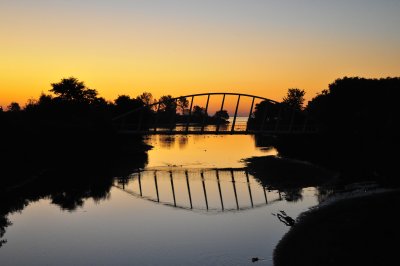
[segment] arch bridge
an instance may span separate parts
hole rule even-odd
[[[124,134],[140,134],[144,135],[161,134],[167,135],[182,134],[262,134],[268,135],[291,134],[307,134],[316,132],[315,126],[304,111],[295,109],[285,104],[263,97],[254,95],[237,93],[222,92],[220,93],[204,93],[187,95],[173,98],[169,98],[147,105],[132,110],[113,118],[113,123],[119,133]],[[210,104],[214,100],[213,108],[215,112],[215,116],[209,116]],[[232,102],[228,108],[232,111],[226,110],[228,96]]]

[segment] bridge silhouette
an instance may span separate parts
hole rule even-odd
[[[272,135],[287,134],[304,134],[315,133],[316,129],[306,113],[279,102],[264,97],[247,94],[235,93],[224,93],[205,93],[188,95],[172,98],[157,102],[137,108],[113,118],[113,123],[119,133],[124,134],[140,134],[144,135],[163,134],[171,135],[180,134],[229,134],[233,135],[254,134],[268,134]],[[208,115],[211,98],[221,98],[218,111],[221,113],[225,111],[226,100],[227,96],[236,97],[233,113],[229,120],[225,120],[218,116],[210,117]],[[200,98],[206,98],[205,105],[200,107],[196,105]],[[244,116],[239,116],[239,109],[248,110]]]
[[[265,187],[243,168],[237,168],[235,169],[214,169],[162,170],[156,169],[140,171],[123,178],[118,178],[114,186],[135,197],[140,198],[156,203],[185,210],[216,213],[242,211],[264,206],[284,199],[280,190],[269,190]]]

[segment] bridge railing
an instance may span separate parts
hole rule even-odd
[[[172,98],[135,109],[124,114],[118,116],[113,119],[114,124],[120,133],[139,134],[237,134],[280,133],[305,133],[315,131],[315,127],[307,116],[303,111],[294,109],[284,104],[262,97],[247,94],[227,93],[204,93],[183,96]],[[208,116],[209,111],[210,99],[216,96],[220,97],[220,102],[213,106],[217,111],[214,116]],[[235,97],[233,105],[230,107],[232,116],[228,119],[225,115],[229,112],[226,111],[226,96]],[[195,105],[200,97],[207,97],[204,106]],[[247,107],[240,104],[243,102],[247,103]],[[242,111],[239,114],[239,105]]]

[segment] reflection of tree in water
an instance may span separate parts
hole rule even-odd
[[[318,187],[318,191],[317,198],[318,202],[321,203],[325,201],[331,196],[335,193],[335,189],[328,187],[327,187],[321,186],[323,187]]]
[[[75,184],[68,184],[62,189],[51,192],[50,197],[52,203],[58,205],[61,209],[70,211],[74,211],[79,207],[83,207],[85,200],[91,198],[97,202],[109,198],[109,194],[112,183],[112,178],[100,178],[90,180],[84,184],[80,184],[76,186]]]
[[[7,240],[3,238],[7,227],[12,225],[7,216],[15,212],[23,210],[30,203],[35,202],[41,199],[48,199],[63,210],[73,211],[80,207],[82,207],[87,199],[92,199],[97,202],[108,199],[110,194],[110,190],[114,179],[113,177],[117,175],[127,175],[137,168],[143,168],[148,156],[143,152],[117,161],[119,165],[122,161],[126,166],[116,165],[115,171],[112,167],[102,167],[101,163],[92,162],[87,165],[93,166],[93,168],[86,166],[77,167],[73,170],[65,169],[62,171],[57,170],[49,171],[43,174],[37,179],[26,185],[1,194],[0,199],[0,248]]]
[[[297,202],[302,200],[303,198],[302,194],[302,190],[301,188],[298,188],[294,189],[284,189],[280,190],[285,194],[285,200],[289,202]]]
[[[188,136],[182,135],[159,135],[158,138],[159,146],[163,148],[169,149],[175,146],[176,141],[177,142],[179,146],[179,148],[185,148],[188,142]]]
[[[186,136],[177,136],[178,138],[179,148],[182,149],[186,147],[188,143],[188,137]]]
[[[333,173],[317,165],[304,161],[282,158],[275,156],[266,156],[262,157],[255,157],[244,160],[249,168],[249,172],[255,176],[263,185],[269,189],[277,189],[282,192],[283,196],[287,201],[296,202],[303,199],[302,193],[302,189],[308,187],[317,187],[318,193],[317,197],[319,202],[323,201],[332,191],[322,186],[334,176]]]
[[[14,190],[12,195],[9,194],[1,198],[0,209],[0,246],[6,242],[6,239],[1,239],[5,233],[6,228],[12,224],[8,219],[8,215],[17,211],[21,211],[32,202],[34,202],[44,198],[49,198],[52,203],[58,206],[63,210],[73,211],[80,207],[82,207],[86,199],[92,198],[96,201],[104,200],[108,197],[112,183],[112,177],[108,177],[102,178],[96,175],[84,174],[75,174],[72,179],[69,175],[61,174],[54,174],[47,173],[34,183],[29,185],[29,188],[25,187],[15,190]],[[56,184],[54,181],[55,179],[59,181]]]
[[[173,147],[174,145],[176,140],[174,135],[159,135],[159,143],[160,147],[169,149]]]
[[[257,178],[267,187],[281,190],[285,190],[294,197],[297,194],[296,189],[308,187],[315,187],[323,184],[332,177],[332,173],[323,168],[304,161],[283,158],[276,156],[264,156],[262,157],[253,157],[245,160],[251,174],[252,174]]]
[[[6,239],[2,239],[5,233],[8,226],[12,225],[11,221],[9,220],[7,216],[9,213],[13,213],[19,211],[20,211],[24,208],[29,204],[29,201],[26,199],[18,197],[18,195],[14,195],[14,197],[7,197],[3,195],[2,194],[0,201],[0,247],[8,241]],[[32,197],[34,198],[39,199],[36,197]]]
[[[8,241],[5,239],[3,239],[3,237],[5,233],[5,228],[10,225],[11,225],[11,223],[8,219],[8,218],[4,216],[0,216],[0,247]]]

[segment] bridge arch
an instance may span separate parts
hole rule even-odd
[[[157,102],[137,108],[117,116],[112,119],[117,128],[120,133],[131,134],[228,134],[289,133],[305,133],[309,131],[308,120],[305,114],[282,103],[260,96],[248,94],[227,92],[214,92],[210,93],[202,93],[180,96]],[[233,116],[227,128],[225,125],[225,130],[221,130],[221,125],[227,122],[220,119],[208,119],[208,114],[210,98],[217,95],[222,96],[219,112],[224,110],[225,100],[226,96],[236,96],[237,98]],[[240,130],[237,129],[238,110],[240,102],[244,98],[250,99],[251,104],[248,107],[248,112],[246,125]],[[205,115],[199,121],[195,121],[193,115],[193,103],[196,97],[203,97],[207,97],[206,103],[203,111]],[[189,102],[187,112],[181,114],[177,114],[177,102],[183,99]],[[255,117],[258,105],[265,109],[263,114],[258,114],[258,118]],[[167,113],[159,107],[168,105],[173,106]],[[213,130],[206,130],[204,129],[211,124],[215,126]],[[273,127],[267,125],[273,121]],[[131,119],[127,122],[131,116],[137,119]],[[299,123],[299,116],[303,118]],[[195,123],[198,127],[192,127]],[[176,124],[180,124],[179,129]],[[270,114],[273,110],[274,114]],[[261,101],[256,104],[256,101]]]

